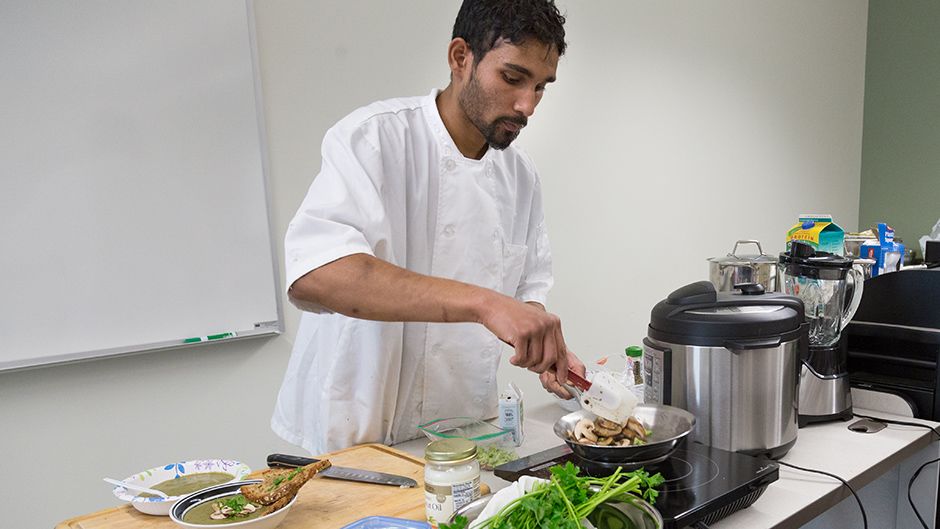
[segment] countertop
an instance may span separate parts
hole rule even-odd
[[[838,421],[807,426],[799,430],[796,445],[780,460],[785,463],[832,473],[848,481],[857,491],[930,445],[938,446],[929,430],[912,426],[892,425],[874,434],[855,433],[846,428],[849,423]],[[716,529],[798,528],[852,495],[842,484],[834,479],[781,466],[778,478],[754,504],[712,525]],[[526,408],[525,421],[525,442],[517,450],[518,456],[527,456],[562,444],[552,431],[553,423],[567,412],[554,402]],[[938,427],[939,423],[895,415],[880,411],[856,408],[855,413],[902,421],[913,422]],[[422,438],[395,446],[403,451],[422,457],[427,441]],[[510,483],[484,471],[480,478],[495,491]],[[936,483],[936,469],[930,474]]]

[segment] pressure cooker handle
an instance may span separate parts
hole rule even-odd
[[[781,306],[791,308],[800,314],[804,313],[804,304],[800,298],[792,296],[771,297],[762,295],[755,295],[754,291],[747,295],[737,296],[732,300],[727,299],[719,304],[717,291],[714,285],[709,281],[698,281],[684,286],[674,291],[667,296],[666,303],[676,307],[670,312],[669,317],[673,317],[682,312],[700,309],[705,309],[723,305],[746,306]]]
[[[779,346],[782,341],[782,337],[779,335],[776,336],[756,339],[740,340],[731,339],[724,341],[724,347],[732,352],[757,349],[773,348]]]

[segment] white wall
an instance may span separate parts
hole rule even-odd
[[[747,0],[682,1],[558,0],[569,16],[567,28],[570,47],[540,108],[519,141],[540,167],[555,258],[556,284],[549,306],[562,317],[569,345],[589,361],[642,339],[650,307],[675,287],[707,276],[706,258],[727,253],[737,238],[759,238],[772,253],[782,249],[782,236],[800,211],[829,211],[848,229],[857,224],[867,4],[853,0],[779,2]],[[48,527],[68,517],[117,504],[100,477],[124,477],[148,466],[194,457],[233,457],[260,468],[267,452],[293,450],[270,432],[268,420],[298,322],[296,309],[287,306],[287,334],[278,338],[195,348],[0,374],[0,497],[5,498],[4,527]],[[353,108],[379,98],[426,93],[447,83],[445,49],[459,1],[258,1],[256,11],[268,133],[276,236],[279,240],[319,166],[319,145],[326,128]],[[530,404],[546,400],[534,376],[507,366],[500,378],[521,381]],[[32,495],[53,488],[59,491],[54,501]]]

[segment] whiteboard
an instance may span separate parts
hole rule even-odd
[[[281,332],[282,320],[265,177],[266,156],[251,8],[244,0],[115,0],[111,1],[7,0],[0,3],[0,278],[0,371],[185,345],[188,339],[231,333],[235,339]]]

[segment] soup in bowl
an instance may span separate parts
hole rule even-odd
[[[173,504],[182,497],[216,485],[243,480],[251,471],[248,466],[237,461],[221,459],[185,461],[152,468],[125,478],[125,482],[161,491],[168,495],[168,498],[133,491],[119,486],[114,488],[115,496],[130,503],[134,508],[143,513],[157,515],[168,515]]]
[[[251,529],[272,529],[281,523],[297,499],[295,494],[285,506],[279,508],[250,501],[243,496],[240,490],[242,486],[262,483],[262,480],[248,480],[215,486],[189,495],[179,500],[172,508],[169,514],[172,521],[182,527],[189,529],[200,529],[221,526],[251,527]]]

